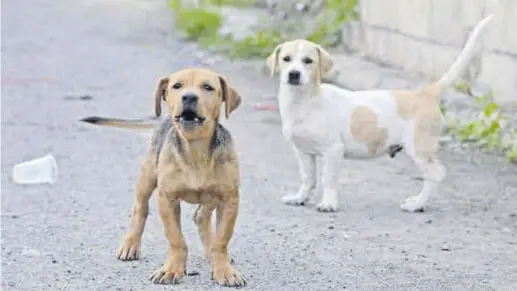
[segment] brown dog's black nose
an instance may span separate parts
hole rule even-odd
[[[300,83],[300,79],[301,75],[300,71],[294,70],[293,70],[289,72],[288,76],[288,80],[289,84],[291,84],[296,85]]]
[[[194,94],[189,93],[182,96],[182,103],[186,105],[192,105],[196,104],[198,100],[198,96]]]

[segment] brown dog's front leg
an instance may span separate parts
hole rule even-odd
[[[246,285],[246,282],[242,275],[232,267],[230,257],[228,253],[228,244],[233,234],[235,224],[238,213],[239,202],[238,197],[238,192],[234,195],[231,195],[232,199],[221,203],[217,208],[217,219],[216,236],[210,248],[210,255],[212,267],[212,277],[219,285],[234,287],[238,287]]]
[[[193,219],[197,226],[200,238],[202,242],[204,248],[205,254],[209,260],[210,256],[210,247],[212,243],[213,239],[213,233],[211,219],[215,205],[210,204],[208,205],[199,205],[194,214]]]
[[[136,260],[140,257],[141,240],[149,210],[149,200],[153,192],[157,185],[157,179],[150,165],[151,164],[145,164],[140,172],[136,188],[136,200],[133,209],[131,220],[130,228],[119,248],[117,254],[117,259],[124,261]]]
[[[169,243],[169,250],[167,258],[162,267],[157,270],[150,276],[150,280],[157,284],[177,284],[182,277],[186,274],[186,265],[188,250],[181,229],[181,214],[180,201],[176,199],[172,199],[162,192],[159,192],[158,197],[159,210],[161,219],[164,226],[165,234]]]

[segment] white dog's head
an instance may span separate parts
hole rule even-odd
[[[310,84],[314,85],[320,83],[323,75],[332,69],[333,63],[332,58],[328,52],[324,50],[321,46],[310,41],[299,39],[285,42],[277,46],[267,60],[268,66],[272,76],[278,70],[280,73],[280,83],[286,85],[296,87]]]

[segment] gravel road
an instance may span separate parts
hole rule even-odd
[[[190,217],[195,206],[185,205],[183,213],[184,232],[189,246],[189,271],[199,271],[201,275],[185,278],[176,287],[153,285],[147,278],[164,260],[167,252],[166,241],[154,202],[143,239],[143,259],[136,262],[120,262],[115,259],[116,248],[128,225],[136,176],[147,146],[148,133],[89,126],[76,121],[87,114],[138,118],[152,114],[152,92],[158,77],[184,67],[206,66],[206,58],[193,45],[182,42],[175,31],[164,0],[71,1],[67,0],[3,0],[2,5],[2,102],[1,120],[2,144],[1,248],[1,288],[7,290],[220,290],[210,279],[209,266],[202,254],[202,247]],[[253,110],[254,103],[275,102],[276,81],[258,72],[251,63],[218,61],[210,67],[224,74],[243,96],[243,104],[225,124],[233,134],[241,160],[242,178],[241,209],[231,247],[238,269],[248,278],[248,290],[517,290],[517,167],[501,164],[501,159],[481,154],[443,149],[440,155],[449,172],[438,194],[431,197],[427,212],[412,214],[399,211],[399,202],[420,190],[417,168],[403,155],[371,161],[349,161],[342,170],[340,211],[332,214],[316,212],[314,203],[301,208],[280,204],[280,197],[297,189],[299,178],[295,158],[289,144],[282,138],[278,112]],[[10,177],[13,164],[46,154],[53,153],[60,167],[59,180],[54,186],[23,186],[14,184]]]

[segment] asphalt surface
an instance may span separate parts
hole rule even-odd
[[[77,119],[90,115],[137,117],[152,115],[152,92],[159,76],[190,66],[203,66],[204,59],[193,46],[179,41],[164,0],[107,1],[37,0],[33,1],[3,0],[2,5],[2,128],[1,290],[219,290],[210,279],[209,266],[202,253],[202,247],[190,217],[195,206],[185,205],[183,213],[183,228],[189,247],[188,271],[200,271],[200,276],[187,277],[177,286],[158,286],[148,281],[149,275],[164,262],[168,246],[153,202],[143,238],[142,261],[122,262],[115,259],[116,249],[128,226],[136,175],[147,146],[147,133],[96,127],[79,123]],[[481,154],[443,149],[440,155],[449,173],[438,193],[431,197],[426,212],[412,214],[399,211],[399,203],[420,190],[421,182],[411,178],[419,174],[405,155],[371,161],[349,161],[343,170],[339,213],[317,213],[313,203],[305,207],[286,206],[280,203],[281,196],[297,190],[299,180],[296,162],[290,146],[282,137],[278,113],[254,110],[253,103],[275,102],[276,82],[255,70],[246,62],[232,63],[220,60],[210,67],[226,75],[243,96],[243,104],[225,124],[233,134],[241,161],[242,184],[241,209],[231,247],[238,270],[246,276],[249,290],[501,290],[517,290],[517,167],[501,164],[501,159]],[[11,179],[12,165],[52,152],[58,162],[61,176],[55,185],[15,185]],[[87,95],[92,98],[75,98]]]

